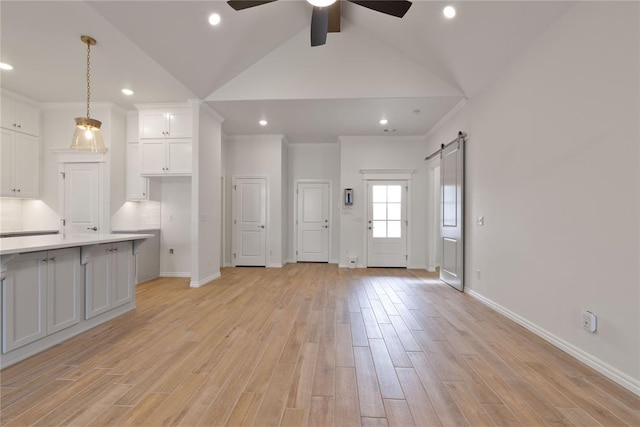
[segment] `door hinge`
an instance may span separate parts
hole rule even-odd
[[[233,221],[234,225],[236,224],[236,220],[234,218],[234,223]]]
[[[62,179],[66,179],[66,173],[64,172],[60,172]]]
[[[299,194],[299,190],[297,188],[296,190],[296,194]]]
[[[236,259],[236,253],[233,254],[234,259]]]
[[[297,219],[296,220],[296,225],[300,224],[299,223]]]
[[[405,255],[405,260],[409,261],[408,260],[408,255]]]
[[[237,185],[233,185],[233,189],[236,190],[237,190]]]
[[[298,255],[298,251],[296,251],[296,257]]]
[[[408,186],[405,186],[405,191],[408,192]]]
[[[408,220],[405,220],[405,225],[408,226]]]
[[[61,219],[62,225],[65,226],[66,226],[66,219]]]

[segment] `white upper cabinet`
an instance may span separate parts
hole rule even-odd
[[[36,106],[11,97],[3,93],[1,105],[1,127],[30,135],[36,136],[40,136],[40,110]]]
[[[131,143],[127,143],[126,162],[126,196],[127,200],[145,200],[149,199],[148,188],[148,178],[141,177],[140,169],[141,165],[139,153],[139,144]]]
[[[139,112],[138,116],[139,122],[139,151],[140,173],[144,176],[164,176],[168,175],[189,176],[192,172],[192,146],[193,124],[192,109],[188,104],[172,106],[156,106],[152,105],[138,106]]]
[[[0,196],[5,197],[30,198],[37,198],[39,194],[40,162],[40,143],[38,137],[2,129],[0,132]]]
[[[187,106],[153,110],[140,110],[139,117],[139,138],[144,139],[171,138],[191,138],[193,134],[193,123],[191,109]]]

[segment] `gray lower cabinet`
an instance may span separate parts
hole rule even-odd
[[[83,247],[82,258],[86,268],[85,282],[86,286],[86,319],[92,318],[133,300],[133,286],[135,279],[134,263],[132,241]]]
[[[79,248],[71,248],[17,255],[8,262],[4,280],[2,282],[2,319],[3,329],[2,352],[6,353],[76,324],[80,322],[81,314],[81,290],[83,279]]]

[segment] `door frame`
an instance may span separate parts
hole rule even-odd
[[[427,162],[427,166],[429,174],[427,197],[427,237],[427,250],[428,254],[427,259],[427,271],[435,273],[440,266],[441,258],[437,256],[439,251],[441,252],[440,225],[441,212],[440,169],[440,157],[437,156]],[[437,187],[436,184],[436,177],[437,179]]]
[[[411,201],[412,197],[412,176],[416,170],[360,170],[363,177],[362,193],[363,195],[362,227],[363,235],[362,245],[363,251],[363,259],[359,263],[358,267],[367,267],[368,263],[368,212],[369,200],[368,189],[369,181],[406,181],[407,188],[406,195],[406,204],[407,238],[406,242],[407,246],[407,270],[413,265],[412,253],[411,249],[412,245],[412,205]]]
[[[267,248],[269,245],[270,239],[269,235],[270,231],[270,218],[269,214],[270,210],[270,203],[269,180],[268,176],[252,175],[232,175],[232,196],[231,205],[232,210],[231,221],[232,238],[231,245],[231,266],[236,268],[236,261],[232,254],[236,253],[237,241],[237,235],[235,222],[237,218],[237,213],[236,202],[237,192],[233,188],[233,187],[237,185],[237,179],[265,179],[265,243],[264,241],[265,249],[265,268],[268,264],[269,257],[268,255]]]
[[[329,188],[329,194],[328,196],[329,204],[328,208],[329,212],[329,221],[328,250],[328,263],[330,263],[332,258],[333,212],[333,184],[331,179],[297,179],[294,181],[293,208],[293,214],[292,223],[294,232],[293,235],[293,257],[294,263],[298,263],[298,226],[297,222],[298,218],[298,188],[299,184],[328,184]]]

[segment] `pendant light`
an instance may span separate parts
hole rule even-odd
[[[96,45],[96,40],[91,37],[83,35],[80,40],[87,45],[87,70],[86,74],[87,82],[87,99],[86,103],[87,111],[86,117],[79,117],[75,118],[76,126],[71,145],[71,149],[75,150],[98,153],[105,153],[107,149],[104,144],[102,135],[100,129],[102,123],[95,119],[90,118],[90,49],[92,45]]]

